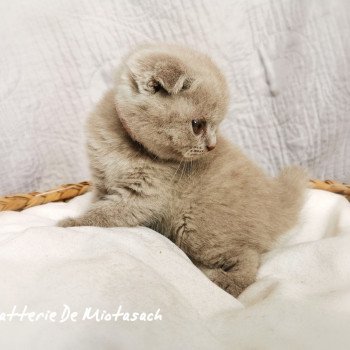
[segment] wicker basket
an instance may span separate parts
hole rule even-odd
[[[75,184],[67,184],[51,190],[43,192],[35,192],[24,194],[19,194],[10,196],[0,197],[0,211],[11,210],[23,210],[23,209],[51,202],[62,201],[70,199],[83,194],[90,190],[91,184],[90,182],[85,181]],[[310,188],[325,190],[345,196],[350,201],[350,185],[348,185],[328,180],[324,181],[318,180],[310,180]]]
[[[22,210],[31,207],[51,202],[62,201],[70,199],[83,194],[87,192],[90,188],[91,184],[86,181],[75,184],[69,184],[63,185],[57,188],[43,192],[35,192],[24,194],[20,194],[2,197],[0,197],[0,211],[11,210]]]

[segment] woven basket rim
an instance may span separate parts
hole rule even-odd
[[[31,207],[52,202],[65,201],[83,194],[91,190],[92,184],[88,181],[81,181],[83,182],[62,185],[44,192],[33,192],[21,194],[9,195],[0,198],[0,211],[12,210],[19,211]],[[350,200],[350,184],[346,184],[331,180],[325,180],[311,179],[309,182],[309,187],[315,189],[324,190],[341,195]]]

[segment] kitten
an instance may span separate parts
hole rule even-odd
[[[266,175],[220,134],[218,128],[227,111],[229,96],[225,78],[216,66],[207,56],[183,47],[165,45],[141,47],[127,57],[118,70],[115,88],[105,95],[88,121],[88,148],[93,178],[94,200],[89,210],[79,218],[69,218],[60,222],[59,226],[146,226],[156,230],[175,242],[210,279],[233,296],[237,296],[255,280],[260,255],[270,249],[275,239],[295,224],[302,204],[306,180],[305,174],[297,168],[287,168],[276,180]]]

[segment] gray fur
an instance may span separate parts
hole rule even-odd
[[[288,168],[276,179],[267,176],[234,146],[220,135],[217,127],[227,113],[228,89],[223,75],[208,57],[183,47],[164,45],[142,47],[129,55],[118,70],[115,89],[106,94],[90,117],[87,128],[88,136],[88,150],[92,172],[95,198],[89,210],[81,216],[60,221],[59,226],[99,226],[103,227],[143,225],[155,229],[176,243],[211,280],[236,297],[254,281],[261,253],[268,251],[278,236],[295,225],[303,200],[306,178],[305,173],[297,168]],[[205,119],[206,127],[200,135],[193,133],[192,119]]]

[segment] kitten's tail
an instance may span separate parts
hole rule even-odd
[[[303,203],[308,182],[308,175],[306,171],[296,166],[291,166],[282,170],[276,180],[280,195],[280,199],[284,204],[288,203],[288,205],[291,211],[296,213],[300,210]]]

